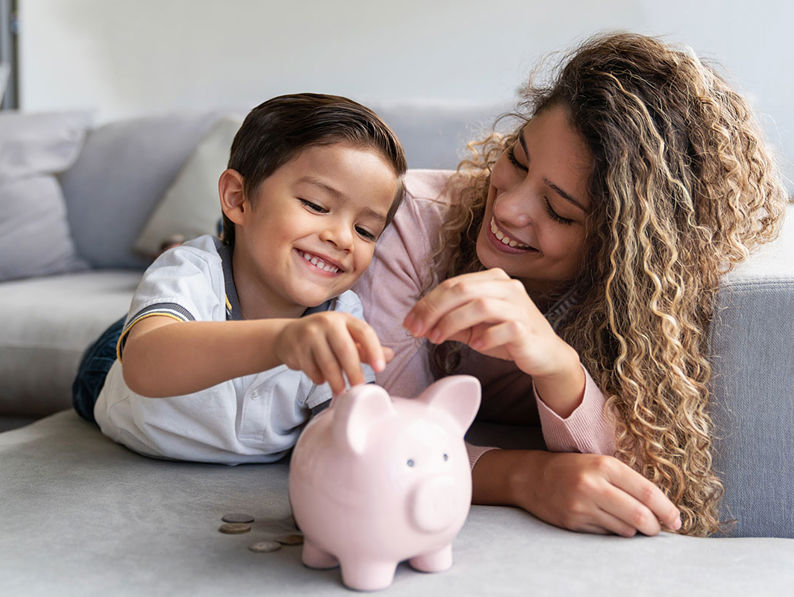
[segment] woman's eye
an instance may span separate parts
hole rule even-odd
[[[356,229],[357,233],[364,238],[371,241],[375,241],[377,237],[371,232],[361,227],[356,226]]]
[[[328,210],[317,204],[311,201],[303,199],[299,199],[302,204],[312,211],[319,213],[327,213]]]
[[[528,171],[527,167],[523,166],[517,159],[515,153],[515,145],[509,147],[506,153],[509,160],[514,167],[523,171]]]
[[[545,206],[547,212],[550,217],[555,221],[559,223],[568,225],[573,223],[574,220],[561,216],[552,208],[551,204],[548,199],[549,198],[544,198]]]

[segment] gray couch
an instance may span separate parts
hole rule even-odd
[[[345,594],[337,571],[311,571],[301,566],[299,547],[286,547],[272,554],[253,554],[247,545],[290,529],[286,464],[234,467],[157,461],[141,457],[112,442],[70,410],[70,385],[83,350],[105,327],[126,312],[135,284],[148,259],[131,251],[136,236],[218,114],[162,116],[112,123],[90,130],[75,160],[57,175],[76,252],[82,263],[66,273],[0,282],[0,425],[8,430],[0,434],[0,595],[262,595]],[[551,527],[516,508],[474,507],[454,546],[455,566],[444,574],[425,575],[401,566],[388,594],[537,595],[707,595],[786,594],[794,584],[794,400],[794,215],[791,207],[782,239],[753,257],[724,279],[717,318],[711,330],[714,370],[715,421],[719,430],[715,463],[725,482],[724,518],[737,519],[727,538],[696,539],[667,534],[629,539],[578,534]],[[457,148],[497,111],[497,107],[384,106],[379,110],[404,141],[411,167],[455,167]],[[512,446],[524,443],[528,430],[480,426],[475,429],[480,441]],[[217,533],[221,515],[233,511],[249,512],[257,518],[252,531],[242,536]]]

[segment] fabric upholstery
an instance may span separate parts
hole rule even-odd
[[[725,485],[722,519],[737,521],[728,531],[731,535],[794,536],[794,393],[792,389],[794,380],[794,204],[788,208],[783,233],[778,241],[763,248],[749,260],[725,277],[719,294],[715,322],[712,326],[713,416],[715,427],[715,467]]]
[[[0,281],[75,271],[87,268],[87,264],[78,258],[68,224],[64,199],[55,175],[71,166],[76,159],[81,148],[90,117],[87,112],[42,113],[30,114],[13,112],[0,114]]]
[[[186,240],[205,234],[215,234],[221,214],[218,192],[218,178],[226,168],[229,158],[231,143],[242,122],[242,117],[228,116],[218,120],[188,159],[156,208],[136,240],[134,247],[138,253],[148,256],[156,255],[164,242],[178,234]]]
[[[186,160],[217,117],[209,114],[154,116],[109,123],[90,132],[76,164],[62,176],[61,181],[67,205],[70,226],[79,255],[96,268],[144,268],[151,258],[134,254],[133,245],[140,231]]]
[[[111,595],[118,597],[146,595],[253,596],[353,595],[341,585],[339,570],[310,570],[301,564],[299,547],[285,547],[271,554],[251,553],[247,545],[291,531],[286,464],[226,466],[158,461],[141,457],[110,441],[71,411],[49,417],[25,428],[0,434],[0,479],[0,498],[4,526],[0,538],[0,592],[10,595]],[[402,563],[385,595],[418,597],[523,595],[608,596],[775,596],[789,593],[794,582],[794,539],[698,539],[664,533],[655,537],[625,538],[574,533],[544,524],[519,509],[475,505],[453,545],[454,567],[438,574],[419,574]],[[256,518],[251,532],[239,535],[219,534],[220,517],[229,512],[247,512]]]
[[[42,416],[71,406],[71,386],[83,351],[111,323],[126,313],[141,272],[119,271],[79,273],[0,283],[0,409],[0,413],[9,416]]]

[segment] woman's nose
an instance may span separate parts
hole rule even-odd
[[[527,226],[532,220],[532,192],[526,184],[519,183],[501,190],[497,190],[493,206],[493,215],[498,220],[519,227]]]

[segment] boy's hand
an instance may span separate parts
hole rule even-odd
[[[275,352],[278,359],[292,369],[304,371],[316,384],[328,382],[334,394],[339,394],[346,389],[345,377],[351,386],[365,382],[361,362],[369,364],[376,372],[382,371],[387,361],[393,357],[393,352],[381,345],[374,330],[364,321],[346,313],[331,311],[309,315],[293,321],[286,325],[276,338]]]

